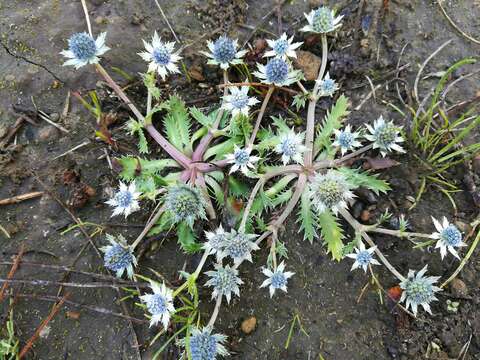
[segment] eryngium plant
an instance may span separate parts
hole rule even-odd
[[[278,264],[277,257],[286,257],[287,248],[278,238],[280,227],[293,212],[297,212],[297,221],[304,238],[312,242],[320,237],[335,261],[347,257],[355,260],[352,269],[372,270],[371,265],[384,265],[398,280],[403,291],[401,299],[416,315],[419,305],[429,312],[431,303],[440,289],[433,285],[439,278],[425,276],[426,267],[416,274],[411,270],[406,278],[388,262],[369,234],[381,233],[399,237],[424,238],[436,243],[443,259],[449,252],[457,258],[464,243],[460,231],[445,218],[441,223],[433,220],[437,231],[429,234],[407,232],[404,219],[399,230],[384,229],[377,225],[361,225],[348,211],[359,186],[379,194],[389,192],[390,186],[376,175],[348,166],[349,161],[369,151],[378,152],[383,156],[395,152],[403,153],[401,127],[381,116],[365,129],[352,129],[350,125],[344,126],[349,106],[347,98],[341,94],[322,120],[316,116],[316,104],[320,98],[333,96],[340,88],[327,72],[328,56],[327,36],[340,27],[343,16],[338,16],[330,9],[323,7],[306,15],[308,23],[301,31],[320,33],[322,41],[322,63],[312,89],[302,84],[303,76],[290,60],[302,43],[284,34],[278,39],[267,42],[273,48],[265,53],[266,63],[258,63],[254,74],[267,89],[256,118],[252,119],[257,100],[247,95],[251,83],[230,83],[229,71],[233,66],[241,64],[247,51],[238,49],[238,41],[224,35],[206,45],[210,52],[204,52],[210,65],[219,66],[223,71],[223,102],[207,115],[195,107],[190,108],[176,95],[162,102],[157,84],[157,75],[164,81],[169,74],[179,72],[176,64],[181,58],[173,43],[162,41],[155,32],[150,43],[144,41],[145,52],[138,54],[149,63],[143,78],[148,93],[144,112],[139,109],[99,63],[100,57],[108,50],[103,33],[95,41],[92,34],[75,34],[69,41],[69,50],[61,52],[70,59],[65,65],[82,66],[92,64],[110,87],[131,110],[135,118],[128,121],[130,133],[139,135],[139,153],[150,153],[145,130],[164,151],[167,158],[149,159],[127,155],[117,160],[123,168],[119,175],[129,186],[120,181],[120,190],[108,203],[114,207],[114,213],[127,215],[139,209],[141,203],[156,201],[157,208],[144,229],[130,246],[122,236],[106,236],[111,245],[105,247],[105,266],[121,277],[125,271],[132,278],[136,261],[134,251],[145,235],[176,229],[181,247],[186,252],[204,251],[194,274],[182,273],[186,278],[185,282],[174,290],[151,280],[151,292],[140,296],[153,325],[161,324],[166,329],[177,322],[186,324],[180,330],[186,334],[178,343],[186,348],[182,358],[209,360],[229,354],[223,344],[227,337],[212,332],[224,296],[229,304],[233,295],[240,296],[241,280],[238,269],[244,260],[252,261],[252,253],[269,236],[270,254],[262,271],[267,278],[258,287],[269,289],[270,296],[287,291],[287,285],[295,281],[294,272],[288,271],[284,259]],[[273,127],[261,127],[265,112],[272,94],[296,83],[300,90],[293,103],[300,109],[308,99],[306,129],[291,128],[282,117],[272,117]],[[203,284],[211,289],[216,305],[208,324],[200,325],[197,282],[209,258],[217,260],[214,269],[205,273],[209,279]],[[227,207],[231,198],[244,196],[246,203],[239,216],[225,224],[226,230],[218,223],[209,231],[202,231],[204,219],[217,220],[216,207]],[[346,247],[341,221],[351,226],[356,236]],[[153,123],[156,114],[162,114],[161,133]],[[193,303],[178,295],[186,290],[193,298]],[[269,210],[276,207],[276,216],[269,220]],[[200,244],[196,237],[204,234],[206,238]],[[322,124],[316,132],[315,123]]]

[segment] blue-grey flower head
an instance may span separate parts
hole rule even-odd
[[[203,248],[210,251],[210,254],[216,254],[217,260],[221,260],[221,254],[224,249],[227,242],[230,234],[224,231],[223,227],[220,225],[215,232],[205,232],[207,240],[203,245]]]
[[[240,292],[239,285],[243,284],[243,282],[238,276],[238,270],[227,265],[223,268],[221,264],[217,264],[215,267],[216,271],[207,271],[206,274],[211,278],[204,284],[208,287],[213,287],[212,299],[221,296],[225,296],[228,303],[231,301],[232,292],[238,296],[240,296]]]
[[[152,316],[151,317],[150,326],[156,325],[158,322],[162,322],[163,328],[167,330],[170,319],[171,314],[175,311],[173,304],[173,294],[172,290],[168,289],[164,284],[161,285],[153,281],[150,281],[150,286],[153,292],[152,294],[147,294],[139,297],[146,305],[147,309]]]
[[[138,199],[141,193],[137,191],[135,181],[131,181],[133,182],[127,186],[124,182],[120,182],[119,190],[115,194],[112,199],[108,200],[106,203],[115,208],[111,216],[115,216],[120,214],[124,214],[126,218],[130,214],[140,209]]]
[[[251,251],[260,249],[258,246],[253,240],[258,236],[254,234],[246,234],[242,232],[238,232],[238,233],[234,230],[232,230],[227,237],[223,249],[220,254],[221,259],[227,256],[233,259],[235,264],[238,264],[245,260],[252,262]]]
[[[424,276],[427,270],[427,265],[415,275],[415,271],[410,270],[406,279],[400,283],[400,286],[403,290],[400,301],[405,301],[407,310],[410,306],[412,308],[412,312],[416,315],[418,310],[418,306],[422,306],[424,310],[431,314],[430,303],[433,301],[438,300],[435,295],[436,292],[441,291],[441,289],[434,285],[440,277],[431,276],[433,277]]]
[[[334,79],[331,78],[328,72],[327,73],[323,79],[319,80],[318,81],[318,96],[321,97],[326,97],[333,96],[333,95],[339,88],[337,84]]]
[[[436,248],[440,248],[440,252],[442,260],[446,255],[448,251],[458,259],[460,258],[456,249],[467,245],[463,241],[463,237],[461,233],[457,227],[449,222],[446,217],[443,217],[442,223],[434,218],[432,217],[433,222],[437,230],[438,231],[432,234],[432,238],[437,239]]]
[[[260,157],[255,156],[251,155],[252,148],[240,148],[236,145],[234,145],[234,152],[226,156],[227,162],[234,165],[230,168],[230,173],[237,172],[235,171],[240,170],[243,174],[247,175],[250,169],[254,169],[255,165],[254,164],[260,160]]]
[[[109,48],[105,44],[106,33],[101,33],[95,41],[89,34],[83,32],[74,34],[68,40],[69,49],[61,52],[62,55],[69,59],[62,65],[66,66],[71,65],[78,69],[79,68],[87,64],[95,64],[99,62],[99,56],[103,55]]]
[[[342,174],[334,170],[330,170],[325,174],[317,173],[310,185],[310,191],[312,202],[315,206],[318,212],[322,213],[329,210],[336,214],[340,209],[344,209],[348,207],[348,203],[354,196],[350,190],[351,186]]]
[[[282,59],[278,58],[272,58],[266,65],[266,74],[268,82],[273,83],[281,84],[285,82],[288,76],[289,71],[289,67],[286,61]]]
[[[225,70],[231,65],[237,65],[242,63],[241,58],[246,54],[246,50],[237,51],[238,41],[223,35],[213,42],[209,41],[206,43],[211,53],[205,52],[200,52],[209,58],[208,63],[214,65],[220,65],[221,68]]]
[[[340,149],[342,156],[348,151],[352,150],[357,147],[361,146],[361,143],[357,139],[359,135],[357,132],[352,132],[350,125],[347,125],[344,130],[335,130],[335,140],[332,144]]]
[[[284,165],[285,165],[292,161],[298,163],[303,164],[303,154],[307,148],[303,145],[304,137],[304,133],[295,133],[293,129],[284,133],[279,136],[279,141],[275,148],[276,153],[282,154],[282,161]]]
[[[374,123],[373,127],[366,123],[367,130],[368,129],[370,133],[364,137],[373,142],[373,148],[379,148],[382,156],[385,156],[388,152],[395,151],[402,153],[406,151],[398,144],[404,141],[400,134],[401,128],[394,125],[393,122],[386,122],[381,115]]]
[[[270,297],[274,297],[273,296],[276,290],[281,290],[287,293],[287,285],[288,279],[295,274],[292,272],[285,271],[285,265],[283,261],[278,265],[276,270],[273,271],[265,267],[262,271],[265,276],[268,278],[261,284],[260,288],[264,287],[269,286]]]
[[[355,252],[351,254],[347,254],[346,256],[355,260],[351,270],[352,271],[360,267],[362,267],[365,272],[367,271],[369,265],[381,265],[377,260],[373,258],[373,254],[377,247],[373,246],[367,250],[364,245],[361,241],[356,249],[355,247]]]
[[[229,88],[230,94],[223,96],[222,108],[231,112],[233,118],[234,118],[241,114],[248,117],[250,107],[260,102],[254,97],[249,97],[248,95],[249,87],[247,86],[237,87],[233,86]]]
[[[335,12],[327,7],[320,7],[319,9],[313,10],[308,14],[305,14],[308,24],[301,29],[301,31],[308,32],[313,32],[322,34],[326,34],[331,32],[335,30],[341,26],[341,21],[344,16],[335,17]]]
[[[133,249],[128,245],[126,241],[122,235],[117,236],[118,242],[115,237],[107,233],[106,238],[112,244],[101,248],[104,253],[104,266],[108,269],[115,272],[118,277],[121,277],[126,270],[128,278],[133,278],[133,269],[137,262],[135,257],[133,253]]]
[[[212,334],[212,328],[208,326],[200,330],[199,328],[194,328],[191,333],[189,340],[190,351],[192,360],[217,360],[219,356],[228,356],[229,354],[224,345],[227,338],[224,334]],[[186,339],[182,339],[179,344],[185,347]]]
[[[205,207],[203,195],[201,193],[197,188],[184,184],[178,184],[170,187],[165,197],[165,207],[171,214],[175,223],[186,221],[190,227],[193,227],[194,221],[200,218],[205,219]]]
[[[295,50],[302,45],[302,42],[297,43],[293,43],[293,36],[290,38],[287,37],[286,33],[283,33],[280,38],[275,40],[271,40],[267,39],[268,44],[272,50],[268,51],[264,54],[264,57],[278,57],[284,59],[290,57],[297,58]]]
[[[180,72],[176,64],[181,58],[176,51],[174,54],[174,50],[175,42],[163,42],[155,30],[151,43],[143,40],[144,46],[146,51],[138,53],[145,61],[149,63],[148,70],[150,72],[157,72],[164,81],[168,73],[178,73]]]
[[[268,61],[266,65],[258,63],[257,66],[258,70],[252,73],[258,78],[261,79],[262,83],[268,84],[272,84],[278,86],[287,86],[301,79],[302,75],[301,71],[297,70],[292,70],[290,65],[285,59],[278,57],[274,57]]]

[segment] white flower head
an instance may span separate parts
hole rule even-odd
[[[124,272],[126,271],[129,278],[133,278],[134,268],[137,264],[137,261],[133,253],[133,249],[128,245],[125,239],[121,234],[117,236],[118,242],[114,236],[107,234],[106,237],[110,244],[99,249],[104,253],[104,266],[108,269],[115,272],[117,277],[122,277]]]
[[[450,223],[449,222],[446,217],[443,217],[442,223],[432,217],[434,225],[438,232],[433,233],[432,236],[433,238],[438,239],[435,248],[440,248],[440,252],[442,260],[447,255],[447,251],[449,252],[458,259],[460,259],[456,249],[460,247],[466,246],[462,239],[462,235],[456,226]]]
[[[400,153],[405,153],[405,150],[397,143],[402,143],[404,140],[400,134],[401,127],[398,127],[393,124],[393,122],[386,122],[381,115],[374,123],[373,127],[367,123],[366,126],[370,133],[371,134],[365,135],[365,138],[373,142],[373,149],[378,148],[383,156],[392,151],[396,151]]]
[[[351,191],[351,186],[342,174],[334,170],[329,170],[326,174],[317,173],[310,185],[310,195],[318,213],[322,213],[330,209],[336,215],[340,209],[346,209],[349,203],[355,196]]]
[[[130,214],[140,209],[138,199],[141,194],[140,192],[137,192],[135,181],[132,181],[128,187],[125,183],[121,182],[120,183],[118,192],[114,195],[112,199],[108,200],[106,203],[114,208],[112,215],[112,217],[120,214],[124,214],[126,218]]]
[[[260,288],[264,287],[269,286],[270,297],[273,297],[275,290],[279,289],[287,293],[287,280],[295,274],[293,272],[285,271],[285,265],[283,260],[278,266],[275,272],[265,267],[262,271],[265,276],[268,278],[261,284]]]
[[[142,57],[142,59],[149,63],[148,70],[150,72],[158,72],[158,73],[164,81],[168,73],[180,73],[177,65],[176,64],[181,58],[178,53],[174,53],[175,42],[162,42],[156,31],[155,30],[151,43],[144,40],[143,41],[146,51],[137,54]]]
[[[423,275],[427,272],[427,265],[415,275],[415,271],[410,270],[406,279],[400,283],[400,286],[403,291],[399,302],[405,301],[405,306],[407,309],[411,306],[413,312],[416,316],[419,304],[426,311],[431,314],[430,302],[437,300],[435,293],[443,289],[433,285],[441,277],[437,276],[427,277]]]
[[[373,254],[377,248],[376,246],[366,249],[364,243],[360,242],[358,247],[356,248],[354,253],[348,254],[346,256],[355,260],[351,270],[352,271],[362,266],[365,272],[367,271],[369,265],[381,265],[377,260],[373,258]]]
[[[286,33],[283,33],[278,39],[274,40],[266,40],[268,44],[272,50],[268,51],[264,54],[264,57],[278,57],[283,59],[287,59],[288,57],[297,58],[295,50],[303,44],[302,42],[293,43],[293,36],[288,38]]]
[[[191,357],[192,360],[216,360],[220,356],[224,357],[229,355],[229,353],[225,347],[224,344],[228,336],[221,334],[212,334],[213,327],[207,326],[200,330],[200,329],[196,327],[192,329],[189,340],[189,344]],[[179,345],[186,348],[186,338],[184,338],[179,341]],[[178,360],[186,360],[186,356],[185,354]]]
[[[202,247],[206,250],[210,250],[211,255],[215,254],[217,259],[220,260],[222,252],[224,249],[230,235],[229,233],[224,231],[224,230],[221,224],[214,232],[205,232],[207,240]]]
[[[231,301],[232,291],[235,295],[240,296],[240,292],[239,285],[243,284],[243,282],[238,276],[238,270],[227,265],[224,267],[220,264],[215,264],[215,271],[207,271],[205,274],[211,278],[204,284],[208,287],[213,287],[212,300],[218,296],[225,296],[228,304]]]
[[[165,329],[167,331],[171,315],[175,310],[173,303],[173,291],[167,288],[164,283],[161,285],[153,281],[150,281],[150,286],[154,294],[147,294],[139,297],[146,304],[147,308],[151,315],[150,326],[157,325],[160,321]]]
[[[105,45],[106,32],[101,33],[96,40],[91,36],[84,32],[80,33],[76,33],[71,36],[68,41],[69,48],[59,53],[69,59],[62,66],[73,66],[77,69],[88,64],[97,64],[100,60],[99,56],[100,56],[107,52],[110,48]]]
[[[253,240],[258,236],[254,234],[248,234],[241,232],[237,232],[233,228],[227,237],[223,249],[218,256],[222,259],[228,256],[232,258],[235,264],[239,264],[245,260],[252,262],[251,252],[260,248],[258,246]]]
[[[296,163],[303,164],[303,154],[307,149],[303,144],[305,133],[295,133],[293,129],[291,131],[283,133],[279,138],[279,143],[276,145],[275,150],[277,153],[282,154],[282,161],[284,165],[285,165],[292,161]]]
[[[344,130],[340,130],[336,129],[335,131],[335,140],[332,145],[339,148],[341,152],[342,156],[347,152],[353,150],[357,147],[361,146],[361,143],[356,139],[360,136],[358,132],[352,132],[350,125],[347,125]]]
[[[313,10],[308,14],[304,14],[307,20],[308,24],[301,29],[301,31],[306,32],[312,32],[316,33],[325,34],[332,32],[342,26],[341,22],[343,15],[335,17],[335,11],[330,9],[327,7],[320,7],[320,8]]]
[[[230,65],[234,65],[243,64],[241,59],[247,52],[247,50],[243,50],[237,51],[238,43],[237,39],[234,40],[224,35],[220,37],[214,42],[207,41],[207,45],[210,51],[210,52],[201,51],[201,53],[210,59],[206,63],[213,65],[218,65],[224,70],[228,69]]]
[[[285,60],[281,58],[276,57],[269,60],[266,65],[258,63],[257,66],[258,70],[253,73],[256,77],[260,79],[262,83],[268,84],[272,84],[276,86],[287,86],[295,82],[301,78],[301,70],[292,70],[290,63]]]
[[[250,107],[258,103],[260,101],[254,97],[249,97],[248,95],[249,87],[247,86],[237,87],[233,86],[229,88],[230,94],[223,97],[223,101],[222,108],[226,110],[231,112],[233,118],[234,118],[241,114],[248,117],[249,113]]]
[[[324,78],[316,81],[319,83],[318,90],[318,96],[321,97],[330,97],[340,88],[337,84],[334,79],[330,78],[329,72],[327,72]]]
[[[205,208],[205,200],[200,190],[193,186],[185,184],[178,184],[169,187],[165,199],[164,205],[166,210],[172,214],[174,223],[185,221],[192,228],[196,219],[206,219]]]
[[[233,154],[227,154],[226,158],[230,164],[234,164],[233,165],[230,170],[230,174],[239,170],[246,176],[250,169],[254,169],[255,168],[254,164],[260,160],[260,157],[250,155],[252,150],[248,148],[243,149],[238,147],[235,145]]]

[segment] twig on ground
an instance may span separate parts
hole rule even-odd
[[[61,282],[46,280],[34,279],[30,280],[26,279],[4,279],[0,278],[0,283],[4,283],[4,288],[6,284],[23,284],[37,286],[59,286],[63,287],[84,288],[110,288],[117,289],[120,287],[128,287],[149,288],[150,285],[147,283],[129,282],[123,281],[120,283],[113,283],[97,282],[87,283]]]
[[[49,115],[42,111],[38,109],[37,108],[38,115],[39,117],[51,125],[57,128],[61,131],[68,134],[69,132],[69,131],[60,125],[51,120]],[[34,101],[32,96],[32,102]],[[35,108],[36,108],[35,102],[34,104]]]
[[[444,43],[439,47],[424,61],[420,67],[415,80],[414,85],[414,90],[413,94],[414,94],[415,101],[419,102],[418,87],[419,82],[421,77],[421,75],[427,64],[445,47],[453,41],[453,39],[450,39]]]
[[[51,160],[56,160],[69,154],[85,146],[90,144],[92,142],[89,140],[86,141],[78,145],[63,153],[62,154],[55,157]]]
[[[0,200],[0,205],[5,205],[14,204],[31,199],[42,196],[44,193],[43,191],[34,191],[36,192],[32,192],[24,194],[19,195],[5,199]]]
[[[36,330],[33,336],[28,340],[26,344],[22,349],[19,356],[19,359],[22,359],[29,351],[39,336],[41,332],[55,316],[58,312],[69,295],[68,293],[62,297],[53,307],[49,314],[42,322]]]
[[[437,3],[441,11],[445,17],[452,26],[456,30],[465,38],[474,43],[478,45],[480,45],[480,40],[478,40],[474,38],[466,33],[461,29],[456,24],[447,13],[445,9],[442,5],[442,0],[437,0]]]
[[[167,25],[177,42],[179,42],[181,45],[182,43],[183,42],[179,39],[170,23],[163,10],[158,1],[159,0],[154,0],[161,13],[161,14]]]
[[[7,276],[8,280],[12,279],[15,273],[18,268],[20,261],[23,255],[25,249],[24,244],[21,244],[19,252],[17,256],[16,256],[11,268]],[[8,286],[8,282],[5,282],[0,290],[0,303],[2,303],[4,298],[5,292],[7,290]]]
[[[143,323],[149,323],[149,321],[147,320],[140,319],[125,315],[121,313],[117,313],[107,309],[91,305],[83,304],[76,303],[69,300],[64,300],[65,304],[84,309],[105,315],[108,315],[125,319],[133,322],[142,324]],[[35,300],[51,302],[56,302],[60,300],[60,297],[45,295],[46,296],[41,296],[29,294],[17,294],[18,297],[23,298],[35,299]]]

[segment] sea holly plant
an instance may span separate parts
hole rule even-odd
[[[401,301],[416,314],[419,305],[429,312],[439,288],[434,285],[439,277],[426,276],[426,267],[416,273],[412,270],[405,277],[387,260],[370,235],[377,233],[403,238],[424,238],[431,244],[435,242],[442,259],[449,253],[458,258],[460,248],[465,245],[460,231],[445,218],[441,221],[432,220],[437,231],[429,234],[408,232],[405,220],[398,230],[382,228],[381,223],[366,225],[360,223],[348,212],[360,186],[378,194],[390,191],[390,185],[375,174],[351,166],[351,160],[369,152],[386,154],[403,153],[401,129],[391,120],[380,116],[364,129],[344,125],[350,104],[344,95],[337,96],[339,86],[326,70],[328,65],[328,37],[340,27],[342,18],[324,6],[306,15],[308,24],[301,31],[318,33],[322,42],[322,63],[312,89],[307,90],[300,70],[294,68],[291,59],[301,44],[283,34],[279,39],[267,41],[271,48],[265,54],[265,63],[258,63],[254,73],[261,83],[233,83],[229,81],[233,67],[242,64],[246,50],[238,49],[238,41],[224,35],[207,43],[208,64],[219,67],[223,73],[223,95],[212,111],[205,113],[194,107],[188,108],[179,95],[173,95],[162,101],[157,81],[163,81],[180,70],[176,63],[182,59],[174,43],[162,41],[155,31],[151,42],[144,41],[145,51],[138,54],[149,64],[143,78],[148,93],[143,110],[135,105],[99,62],[106,50],[104,33],[95,42],[91,34],[75,34],[69,41],[69,49],[61,53],[74,60],[65,64],[79,66],[91,64],[114,92],[130,109],[134,118],[128,121],[130,133],[139,137],[139,153],[146,154],[151,150],[146,134],[164,150],[165,158],[142,158],[130,155],[117,159],[120,169],[120,188],[107,203],[113,207],[113,215],[128,215],[151,201],[157,205],[144,229],[132,243],[120,235],[106,235],[110,245],[103,248],[106,267],[117,275],[142,276],[134,273],[137,262],[135,250],[145,236],[175,229],[181,248],[187,252],[204,251],[194,273],[180,272],[186,280],[174,290],[149,279],[151,290],[140,297],[153,326],[160,323],[165,330],[172,324],[184,324],[174,335],[185,351],[182,358],[209,360],[229,354],[225,346],[226,337],[213,331],[224,297],[228,304],[241,294],[242,281],[238,268],[246,260],[253,263],[253,254],[268,237],[270,252],[262,272],[267,278],[258,287],[267,288],[270,296],[287,292],[288,285],[296,280],[286,263],[288,252],[278,233],[289,216],[295,213],[303,238],[311,242],[321,239],[332,258],[339,261],[346,257],[354,260],[352,270],[359,268],[373,273],[372,265],[382,265],[396,277],[403,291]],[[270,126],[264,122],[264,116],[272,94],[291,86],[299,87],[301,97],[294,100],[297,106],[308,102],[305,129],[290,127],[282,117],[272,117]],[[197,309],[199,284],[210,290],[215,307],[208,323],[204,324]],[[229,223],[218,224],[218,208],[228,208],[233,197],[244,197],[245,204]],[[336,96],[336,100],[330,110],[320,117],[315,106],[321,98]],[[260,107],[256,109],[258,100],[248,94],[251,86],[266,88]],[[346,243],[346,223],[354,231],[354,240]],[[202,229],[206,219],[217,224],[208,229]],[[204,271],[209,259],[215,262],[212,270]],[[273,207],[276,215],[269,219]]]

